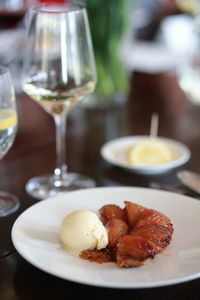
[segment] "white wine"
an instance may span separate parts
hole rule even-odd
[[[36,101],[50,114],[54,116],[57,115],[66,115],[82,100],[94,91],[95,85],[95,81],[88,81],[77,86],[76,87],[73,83],[65,85],[55,85],[42,82],[38,81],[30,81],[32,82],[27,82],[23,84],[23,89],[32,99]]]

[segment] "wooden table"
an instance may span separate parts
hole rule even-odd
[[[70,114],[68,121],[68,129],[66,141],[67,145],[67,162],[69,170],[82,173],[92,177],[96,180],[98,186],[114,186],[123,185],[148,187],[152,180],[172,187],[182,187],[176,176],[176,170],[167,174],[156,176],[140,176],[112,166],[105,162],[100,156],[100,148],[105,142],[120,136],[149,134],[151,113],[157,111],[160,117],[159,135],[179,140],[190,147],[192,154],[191,159],[185,167],[200,173],[200,108],[195,107],[188,103],[177,85],[176,78],[174,73],[155,75],[149,75],[136,72],[131,80],[131,86],[126,104],[119,106],[112,106],[107,109],[89,109],[78,107]],[[30,177],[53,171],[55,164],[55,147],[54,126],[52,118],[45,113],[40,107],[23,94],[17,96],[17,100],[19,115],[19,128],[16,140],[12,148],[4,159],[0,163],[0,189],[11,192],[19,197],[21,204],[20,209],[14,214],[0,219],[0,251],[1,255],[0,262],[0,300],[33,299],[81,299],[102,299],[106,297],[114,299],[132,299],[200,299],[200,279],[182,284],[166,287],[150,289],[126,290],[117,290],[92,287],[78,284],[56,278],[43,272],[26,262],[15,250],[11,242],[10,233],[13,224],[18,215],[28,207],[37,202],[26,193],[25,184]]]

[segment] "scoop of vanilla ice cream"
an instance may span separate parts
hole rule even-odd
[[[108,235],[106,230],[102,223],[96,214],[90,211],[86,210],[76,210],[65,217],[61,224],[60,229],[60,238],[64,246],[65,250],[69,252],[74,255],[79,255],[82,251],[87,250],[101,249],[106,247],[108,243]]]

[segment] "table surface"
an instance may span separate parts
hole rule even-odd
[[[95,179],[98,186],[137,186],[148,187],[152,180],[174,188],[183,188],[177,178],[175,170],[167,174],[152,177],[133,174],[109,164],[100,157],[100,149],[105,142],[122,136],[133,135],[145,135],[149,133],[150,120],[152,112],[158,112],[160,118],[159,135],[175,139],[184,143],[191,149],[192,156],[189,162],[183,167],[200,173],[199,155],[200,151],[200,108],[194,106],[188,102],[178,86],[174,72],[165,74],[149,75],[135,72],[130,81],[130,89],[127,95],[127,101],[120,105],[112,104],[106,108],[99,107],[92,109],[85,107],[77,107],[70,114],[68,118],[68,127],[66,139],[67,149],[67,162],[69,170],[87,175]],[[17,98],[17,102],[19,117],[19,129],[14,145],[0,163],[0,189],[17,195],[21,203],[20,209],[16,213],[0,219],[0,271],[0,299],[5,300],[26,299],[66,299],[70,295],[78,299],[84,297],[88,299],[110,297],[119,299],[133,296],[139,299],[161,297],[161,299],[200,299],[200,279],[177,285],[152,289],[120,290],[108,289],[86,286],[63,280],[47,274],[34,267],[27,262],[17,253],[12,244],[10,233],[13,224],[18,215],[28,207],[37,202],[26,193],[25,186],[27,180],[34,176],[50,172],[55,168],[55,133],[53,120],[40,106],[23,94],[19,94]]]

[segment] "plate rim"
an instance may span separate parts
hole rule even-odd
[[[34,262],[21,251],[18,246],[14,237],[17,224],[20,219],[23,218],[24,214],[31,209],[36,206],[43,205],[42,203],[50,201],[56,201],[57,198],[61,196],[66,196],[66,194],[79,193],[82,191],[95,190],[121,190],[125,189],[131,191],[144,191],[148,192],[150,190],[156,193],[174,195],[173,192],[151,189],[153,188],[142,187],[122,186],[113,186],[111,187],[99,187],[70,192],[59,195],[37,202],[26,209],[18,216],[14,223],[12,227],[11,234],[11,238],[14,246],[20,256],[21,256],[29,263],[33,266],[43,271],[48,274],[52,275],[59,278],[80,284],[105,288],[122,289],[128,289],[155,288],[159,287],[170,286],[187,282],[200,278],[200,272],[181,277],[183,278],[171,279],[157,282],[137,283],[129,283],[125,285],[121,283],[117,282],[118,286],[108,283],[104,281],[103,283],[92,282],[86,279],[82,280],[70,277],[71,276],[63,276],[55,272],[45,269],[42,265],[42,267],[37,263]],[[196,203],[200,203],[197,199],[183,195],[176,194],[178,197],[185,198]]]
[[[175,160],[168,163],[165,163],[161,165],[145,167],[141,166],[142,167],[136,167],[126,164],[122,162],[118,162],[111,158],[111,159],[107,156],[107,152],[112,145],[116,143],[121,143],[121,144],[126,141],[131,140],[135,141],[137,140],[149,138],[149,136],[147,135],[131,135],[127,136],[124,136],[117,138],[111,140],[107,142],[101,147],[100,152],[101,155],[104,160],[116,166],[127,170],[134,173],[148,175],[160,174],[176,168],[188,162],[191,157],[191,152],[188,146],[181,142],[176,140],[165,137],[159,136],[156,138],[169,144],[173,144],[180,149],[182,149],[184,153],[181,157]]]

